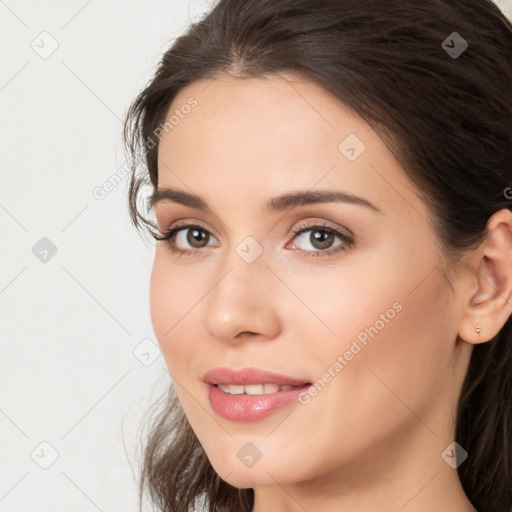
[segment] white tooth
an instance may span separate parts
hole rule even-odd
[[[232,394],[236,395],[243,394],[244,392],[244,385],[229,385],[229,393]]]
[[[263,394],[264,392],[264,385],[262,384],[256,384],[254,385],[245,385],[245,393],[250,395],[254,395]]]
[[[286,385],[281,387],[276,384],[268,383],[264,384],[242,385],[228,385],[219,383],[217,386],[219,389],[226,393],[234,395],[246,394],[251,395],[268,394],[275,393],[281,390],[293,389],[297,386],[290,386]]]
[[[297,387],[298,386],[288,385],[283,385],[279,387],[280,391],[286,391],[291,390]]]
[[[279,391],[279,386],[275,384],[264,384],[264,393],[267,394],[274,393]]]

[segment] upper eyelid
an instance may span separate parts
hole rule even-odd
[[[324,228],[342,232],[347,230],[348,234],[345,236],[355,236],[353,232],[349,228],[342,226],[339,227],[331,225],[324,220],[312,221],[310,223],[303,221],[299,221],[295,228],[289,229],[288,235],[297,234],[298,231],[319,228]],[[190,229],[194,227],[198,227],[203,230],[214,236],[218,239],[218,237],[213,234],[211,229],[203,225],[200,222],[184,220],[186,221],[177,221],[172,223],[170,227],[163,230],[167,232],[171,231],[178,232],[179,230]]]
[[[327,230],[331,230],[339,232],[345,236],[353,238],[355,237],[354,233],[348,228],[344,226],[333,226],[326,222],[328,221],[315,221],[310,224],[306,223],[303,224],[299,222],[299,224],[296,228],[291,230],[289,234],[297,233],[297,232],[309,230],[316,228],[324,228]],[[343,231],[347,231],[347,234],[343,233]]]

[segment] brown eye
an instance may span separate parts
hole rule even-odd
[[[335,238],[333,233],[323,229],[324,230],[311,230],[311,234],[309,240],[316,249],[322,250],[330,248]]]
[[[312,225],[314,226],[300,227],[293,233],[295,234],[293,246],[302,252],[312,256],[329,255],[350,248],[354,242],[352,238],[331,227],[320,225]],[[341,242],[334,244],[337,238]],[[297,247],[297,240],[300,242]]]
[[[208,232],[203,229],[199,228],[186,228],[181,230],[176,234],[179,235],[181,231],[187,233],[185,238],[187,243],[191,245],[194,248],[201,248],[207,245],[210,236]]]
[[[354,243],[354,239],[351,235],[345,234],[334,228],[326,225],[314,225],[310,226],[302,226],[293,232],[294,236],[293,240],[297,239],[302,240],[301,245],[305,242],[311,244],[312,250],[308,249],[297,248],[299,253],[314,257],[321,256],[330,256],[349,249]],[[217,240],[208,230],[198,225],[188,224],[175,226],[164,232],[163,236],[153,236],[157,240],[166,242],[172,252],[178,255],[185,255],[189,256],[196,255],[203,253],[202,249],[208,246],[208,242],[212,239]],[[334,244],[336,239],[340,240],[338,244]],[[305,235],[310,232],[309,236]]]
[[[189,224],[187,225],[180,225],[172,227],[164,232],[162,236],[157,235],[153,235],[157,241],[165,241],[173,253],[187,255],[194,253],[203,252],[199,250],[206,247],[210,238],[214,238],[209,231],[198,225]]]

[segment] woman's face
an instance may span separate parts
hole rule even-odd
[[[239,80],[227,77],[213,81],[197,82],[179,92],[167,116],[176,116],[160,141],[158,161],[159,187],[200,197],[185,205],[167,198],[154,204],[159,230],[193,225],[178,232],[170,242],[187,254],[173,253],[167,241],[157,244],[150,289],[151,315],[154,329],[185,414],[219,476],[237,487],[288,484],[342,476],[353,486],[375,469],[382,475],[403,463],[410,465],[414,453],[423,466],[439,463],[442,451],[450,442],[454,408],[470,355],[470,346],[457,338],[461,304],[457,299],[457,280],[453,290],[443,274],[438,242],[429,221],[430,214],[401,167],[370,126],[319,87],[305,82],[290,82],[277,78]],[[288,196],[301,193],[307,196],[295,201]],[[333,196],[317,201],[326,192]]]

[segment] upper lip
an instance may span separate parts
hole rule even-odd
[[[254,368],[233,369],[225,367],[220,367],[207,371],[203,376],[203,381],[210,384],[240,385],[263,384],[292,385],[298,385],[309,384],[308,380],[294,378],[265,370]]]

